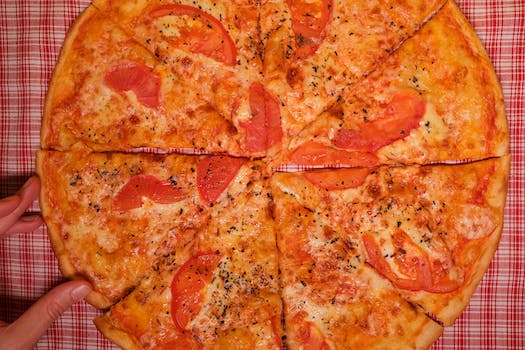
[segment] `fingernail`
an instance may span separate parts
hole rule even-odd
[[[89,286],[85,285],[80,285],[71,291],[71,296],[77,301],[83,298],[91,292],[91,288]]]

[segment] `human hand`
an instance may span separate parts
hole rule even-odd
[[[66,311],[70,306],[84,297],[91,291],[91,286],[85,281],[70,281],[56,287],[37,301],[21,316],[17,320],[10,324],[0,321],[0,342],[2,349],[17,350],[30,349],[46,331],[48,327]],[[40,189],[40,182],[38,177],[31,177],[20,190],[17,194],[0,200],[0,237],[20,232],[29,232],[39,227],[43,222],[40,215],[33,215],[23,216],[24,213],[37,197]]]
[[[0,200],[0,236],[13,234],[19,232],[29,232],[34,230],[40,226],[43,222],[40,215],[31,215],[23,216],[24,213],[37,197],[40,189],[40,181],[38,177],[34,176],[27,180],[27,181],[21,189],[14,195]]]

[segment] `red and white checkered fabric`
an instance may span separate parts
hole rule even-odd
[[[521,0],[459,0],[459,4],[473,25],[487,49],[503,86],[511,135],[512,169],[503,235],[494,260],[468,307],[452,328],[448,328],[432,349],[525,349],[525,343],[525,71],[525,2]],[[0,0],[0,198],[13,194],[34,171],[35,152],[39,147],[39,130],[47,84],[67,29],[74,19],[88,4],[89,0]],[[63,280],[49,243],[45,229],[41,228],[30,234],[23,234],[0,240],[0,320],[13,321],[40,296]],[[98,333],[91,321],[100,312],[84,302],[76,304],[55,323],[36,345],[36,349],[111,349],[117,348]],[[37,203],[30,210],[38,211]]]

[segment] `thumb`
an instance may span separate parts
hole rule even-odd
[[[91,287],[87,282],[81,281],[70,281],[56,287],[42,297],[14,322],[5,328],[2,334],[3,342],[6,349],[31,349],[32,347],[46,331],[51,324],[76,302],[83,298],[91,291]]]

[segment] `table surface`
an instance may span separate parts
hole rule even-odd
[[[512,161],[504,229],[499,248],[490,267],[467,308],[452,327],[447,328],[441,338],[434,345],[432,349],[525,349],[525,127],[525,0],[459,0],[459,5],[473,25],[487,50],[503,87],[510,130]],[[39,149],[39,135],[43,104],[49,79],[66,32],[73,20],[88,4],[88,0],[40,0],[0,0],[0,198],[13,194],[34,171],[35,152]],[[63,281],[45,231],[43,227],[32,233],[22,234],[0,240],[0,319],[12,321],[22,314],[39,296]],[[111,349],[117,348],[99,334],[91,320],[101,312],[84,302],[79,302],[56,321],[36,345],[35,349]],[[30,209],[36,213],[39,209],[36,201]]]

